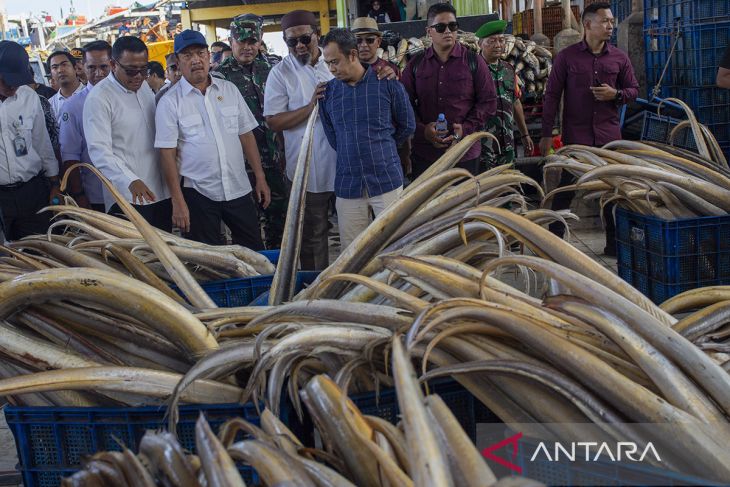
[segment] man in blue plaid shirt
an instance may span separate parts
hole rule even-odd
[[[323,43],[324,60],[335,78],[327,83],[324,97],[321,102],[320,114],[325,133],[330,143],[337,153],[335,184],[336,204],[342,251],[370,224],[369,206],[376,216],[398,198],[403,189],[403,173],[397,149],[415,132],[415,117],[405,88],[396,80],[378,80],[377,74],[371,67],[360,62],[355,34],[345,29],[333,29],[325,37]]]

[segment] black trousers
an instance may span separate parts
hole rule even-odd
[[[161,230],[168,232],[172,232],[172,206],[170,198],[158,202],[147,205],[132,205],[142,216],[149,223],[153,226]],[[115,203],[110,209],[108,213],[116,216],[123,215],[122,209]]]
[[[413,181],[427,170],[433,163],[419,157],[414,154],[411,155],[412,170],[411,181]],[[457,163],[455,167],[468,170],[473,175],[479,175],[480,157],[468,160],[463,160]]]
[[[302,270],[322,270],[328,267],[329,261],[328,233],[329,227],[329,205],[333,192],[316,193],[308,192],[306,194],[304,218],[303,223],[302,244],[300,252],[300,262]]]
[[[615,223],[613,215],[613,209],[616,204],[610,203],[603,207],[602,215],[606,225],[606,240],[607,244],[612,244],[615,240]],[[552,203],[552,210],[558,210],[569,209],[576,192],[573,191],[559,193],[555,196]],[[573,184],[575,177],[566,170],[562,169],[559,187],[561,187]],[[562,238],[565,231],[564,225],[560,222],[554,222],[549,225],[549,230],[554,234]]]
[[[29,235],[46,233],[50,224],[51,212],[37,213],[40,209],[49,205],[50,185],[47,179],[41,176],[37,176],[16,187],[10,188],[0,188],[0,208],[4,225],[5,239],[11,241],[18,240]]]
[[[225,223],[231,231],[233,243],[254,250],[264,250],[258,218],[258,211],[252,193],[230,201],[213,201],[192,188],[183,187],[182,191],[190,214],[190,227],[191,231],[186,234],[186,238],[212,245],[221,245],[225,243],[221,231],[221,222]]]

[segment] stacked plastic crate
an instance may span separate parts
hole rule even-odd
[[[644,25],[646,49],[646,66],[649,97],[653,95],[654,87],[661,82],[660,89],[656,95],[660,97],[675,97],[683,100],[694,110],[699,121],[708,127],[729,156],[730,152],[730,91],[715,87],[715,80],[718,66],[725,48],[730,44],[730,0],[644,0]]]

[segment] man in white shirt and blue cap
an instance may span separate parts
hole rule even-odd
[[[209,75],[210,55],[205,38],[199,31],[186,30],[175,36],[174,48],[182,78],[160,99],[156,114],[156,130],[155,147],[160,149],[162,167],[172,200],[172,222],[184,232],[188,238],[213,245],[224,243],[220,228],[223,221],[231,231],[233,243],[257,250],[264,249],[258,220],[257,203],[266,208],[270,201],[270,192],[266,181],[253,131],[258,127],[258,123],[236,86],[230,82]],[[255,188],[252,188],[245,167],[247,161],[255,176]]]

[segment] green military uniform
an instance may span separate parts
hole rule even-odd
[[[515,158],[514,121],[514,102],[519,99],[519,89],[517,85],[514,68],[508,63],[499,59],[496,64],[488,64],[489,70],[495,85],[497,97],[497,109],[495,115],[488,119],[484,129],[494,135],[499,142],[500,153],[498,152],[492,139],[482,139],[482,148],[481,165],[482,169],[490,169],[496,166],[513,162]],[[507,23],[501,19],[483,24],[474,35],[481,39],[494,35],[504,33]]]
[[[517,94],[515,74],[514,68],[507,62],[501,60],[494,64],[487,65],[495,83],[497,98],[497,109],[495,115],[489,118],[484,129],[494,135],[499,142],[500,152],[496,152],[493,139],[482,139],[482,167],[488,169],[504,164],[512,163],[515,158],[514,124],[515,120],[513,105],[518,98]]]
[[[233,55],[225,60],[217,69],[218,74],[238,87],[247,105],[260,125],[254,132],[266,180],[271,192],[271,202],[267,209],[260,210],[260,219],[263,229],[265,246],[269,249],[280,249],[288,203],[288,194],[284,171],[282,151],[278,143],[276,133],[271,130],[266,123],[263,115],[264,93],[266,82],[272,66],[264,57],[259,55],[249,65],[241,65]],[[235,17],[231,24],[231,36],[240,41],[254,38],[261,39],[262,23],[261,18],[248,14]]]

